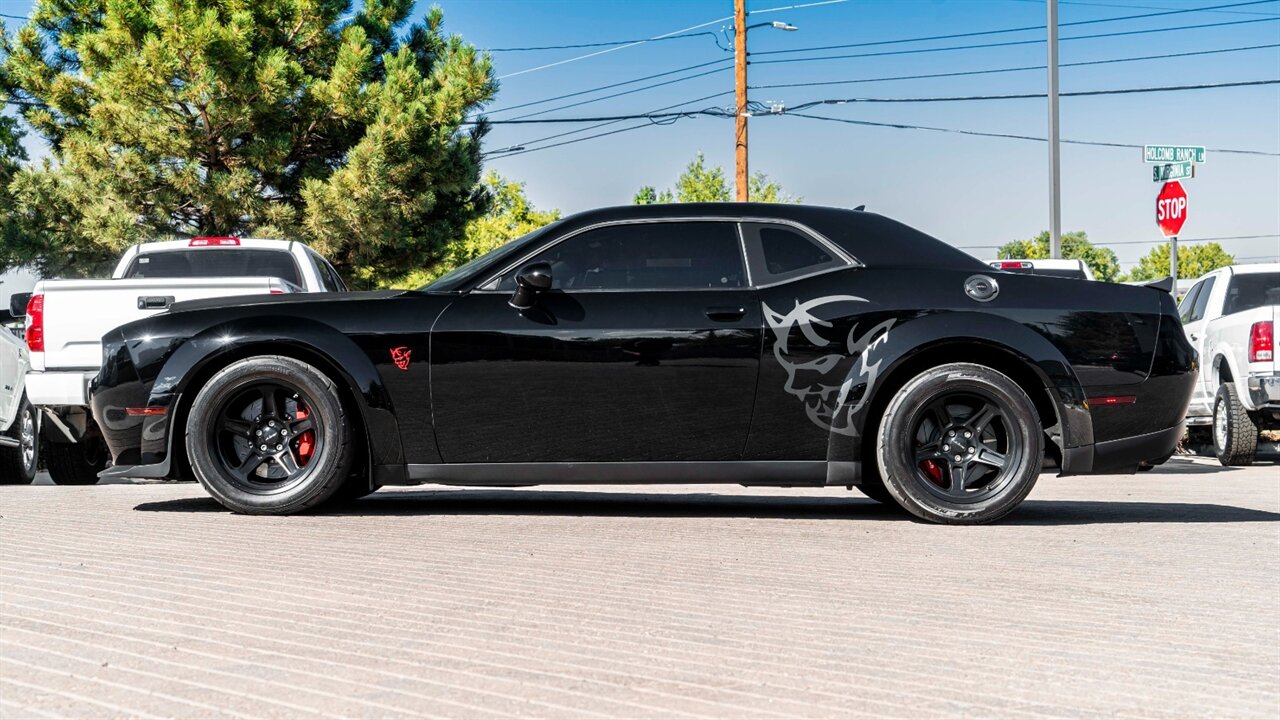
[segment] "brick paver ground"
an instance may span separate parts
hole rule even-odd
[[[727,717],[1278,717],[1280,709],[1280,465],[1225,470],[1206,460],[1181,460],[1141,476],[1044,479],[1020,512],[994,527],[958,528],[915,523],[842,489],[753,490],[714,486],[491,490],[389,489],[332,514],[281,519],[226,514],[194,484],[0,487],[0,713],[2,717]]]

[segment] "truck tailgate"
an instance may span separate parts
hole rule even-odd
[[[32,370],[77,369],[97,369],[101,363],[101,337],[110,330],[126,323],[165,311],[174,302],[215,297],[266,294],[283,287],[282,281],[267,277],[242,277],[238,278],[145,279],[42,281],[34,291],[44,295],[44,323],[45,353],[33,353]]]

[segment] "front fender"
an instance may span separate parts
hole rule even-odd
[[[372,465],[402,466],[404,462],[399,429],[390,395],[370,358],[346,335],[321,322],[297,317],[255,317],[250,319],[232,320],[212,326],[187,340],[166,359],[152,386],[150,405],[167,407],[180,398],[180,411],[173,415],[173,422],[180,422],[201,384],[219,369],[234,361],[257,354],[287,355],[317,366],[342,388],[347,389],[364,424]],[[180,430],[172,435],[181,436]]]
[[[862,458],[862,441],[875,442],[864,433],[873,423],[872,410],[882,408],[890,393],[905,381],[901,371],[915,359],[954,343],[959,351],[972,351],[975,345],[982,351],[995,351],[1021,363],[1032,372],[1048,392],[1057,416],[1064,448],[1090,446],[1094,443],[1092,421],[1085,403],[1085,393],[1068,360],[1048,339],[1017,321],[997,315],[969,312],[936,312],[901,319],[889,328],[883,341],[875,346],[876,357],[868,357],[868,363],[879,366],[873,380],[862,389],[852,388],[846,400],[853,426],[865,430],[855,435],[834,433],[829,436],[828,460],[854,462]]]

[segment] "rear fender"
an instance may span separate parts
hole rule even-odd
[[[398,425],[390,397],[372,361],[351,339],[335,329],[317,321],[293,317],[287,318],[255,317],[248,321],[234,320],[211,327],[188,340],[167,359],[153,384],[150,405],[165,406],[180,398],[179,411],[172,414],[174,422],[181,422],[203,383],[218,370],[235,361],[246,357],[269,354],[290,356],[316,366],[332,379],[347,400],[353,403],[363,422],[372,465],[403,466],[404,461]],[[173,436],[180,437],[183,431],[179,429]]]
[[[883,341],[870,348],[867,363],[879,367],[870,383],[850,388],[846,402],[854,426],[864,431],[851,435],[830,433],[827,460],[844,466],[863,459],[863,441],[875,442],[864,433],[876,424],[872,414],[880,411],[893,393],[907,378],[899,371],[914,359],[929,351],[951,343],[997,352],[1019,361],[1031,371],[1047,391],[1056,417],[1064,448],[1093,445],[1092,421],[1085,405],[1085,393],[1068,361],[1049,340],[1016,321],[996,315],[966,312],[942,312],[913,317],[889,328]]]

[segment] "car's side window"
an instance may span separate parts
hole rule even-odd
[[[1192,307],[1190,317],[1190,321],[1197,321],[1203,319],[1205,315],[1206,308],[1212,292],[1216,278],[1216,276],[1207,279],[1201,283],[1201,287]]]
[[[346,292],[347,290],[345,283],[332,265],[327,260],[315,254],[314,258],[317,265],[323,286],[327,292]]]
[[[1201,281],[1192,286],[1192,287],[1183,298],[1179,306],[1179,315],[1183,323],[1190,322],[1193,309],[1204,283],[1205,282]]]
[[[742,229],[744,242],[754,284],[763,285],[847,265],[847,263],[818,241],[802,231],[786,225],[770,223],[742,223]]]
[[[657,290],[735,288],[746,285],[745,270],[734,223],[725,221],[674,221],[631,223],[605,226],[586,231],[556,244],[522,264],[545,262],[552,266],[552,290]],[[514,290],[516,272],[512,271],[505,276],[499,286],[499,290]]]

